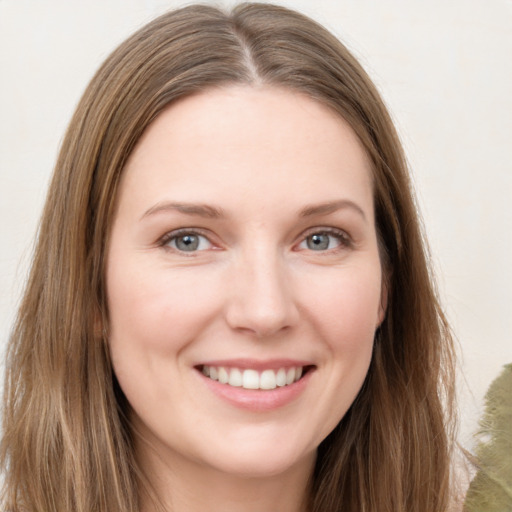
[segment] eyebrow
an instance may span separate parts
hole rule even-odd
[[[308,217],[318,215],[326,215],[337,211],[343,209],[349,209],[353,210],[359,214],[366,222],[367,219],[364,210],[356,203],[350,200],[344,199],[342,200],[338,200],[307,206],[302,209],[299,214],[302,217]]]
[[[207,218],[221,218],[225,217],[224,211],[220,208],[205,204],[188,203],[178,202],[160,202],[150,208],[142,215],[141,220],[146,217],[159,213],[176,211],[180,213]]]
[[[154,215],[158,213],[176,211],[183,214],[216,219],[225,218],[226,214],[221,208],[206,204],[198,203],[170,202],[159,202],[150,208],[142,215],[141,219]],[[351,209],[358,213],[364,220],[368,220],[362,208],[354,202],[350,200],[343,199],[306,206],[299,211],[299,217],[309,217],[317,215],[327,215],[342,209]]]

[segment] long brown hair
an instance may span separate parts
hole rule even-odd
[[[58,158],[42,219],[30,276],[8,348],[0,461],[5,472],[2,510],[16,511],[137,512],[140,494],[149,490],[132,450],[132,431],[126,417],[127,405],[113,375],[108,353],[108,317],[104,274],[105,256],[120,178],[124,165],[141,135],[158,114],[178,99],[212,87],[235,84],[274,86],[299,91],[332,108],[354,128],[372,161],[376,221],[388,291],[387,315],[376,336],[372,361],[365,383],[350,410],[320,446],[311,486],[311,512],[434,512],[446,510],[449,498],[450,453],[453,439],[453,346],[449,328],[437,299],[402,149],[389,115],[372,82],[357,61],[337,39],[312,20],[285,8],[262,4],[242,4],[228,14],[209,6],[190,6],[159,17],[129,38],[108,58],[88,86],[70,124]]]

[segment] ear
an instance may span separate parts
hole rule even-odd
[[[380,302],[378,312],[378,322],[376,328],[380,327],[385,318],[387,309],[388,301],[388,291],[389,293],[388,276],[383,274],[381,285],[381,291]]]
[[[93,332],[94,338],[103,338],[105,333],[104,323],[100,311],[96,309],[93,315]]]

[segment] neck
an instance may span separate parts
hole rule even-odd
[[[141,512],[207,512],[263,512],[275,510],[282,512],[307,512],[310,483],[315,461],[315,454],[311,454],[306,460],[302,460],[287,470],[273,475],[244,475],[228,473],[215,468],[180,458],[176,453],[171,457],[167,454],[157,453],[152,450],[145,450],[144,455],[137,449],[139,461],[162,508],[158,507],[150,497],[142,498]]]

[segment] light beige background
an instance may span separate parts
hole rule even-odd
[[[356,54],[379,87],[397,124],[412,167],[420,204],[438,273],[443,300],[460,342],[461,358],[460,401],[462,424],[460,437],[463,445],[470,448],[486,388],[505,363],[512,362],[512,0],[498,0],[292,0],[279,2],[303,11],[333,30]],[[0,0],[0,348],[5,346],[30,259],[31,249],[49,178],[64,129],[88,80],[108,53],[129,34],[156,15],[185,2],[156,0]],[[216,2],[227,6],[234,2]]]

